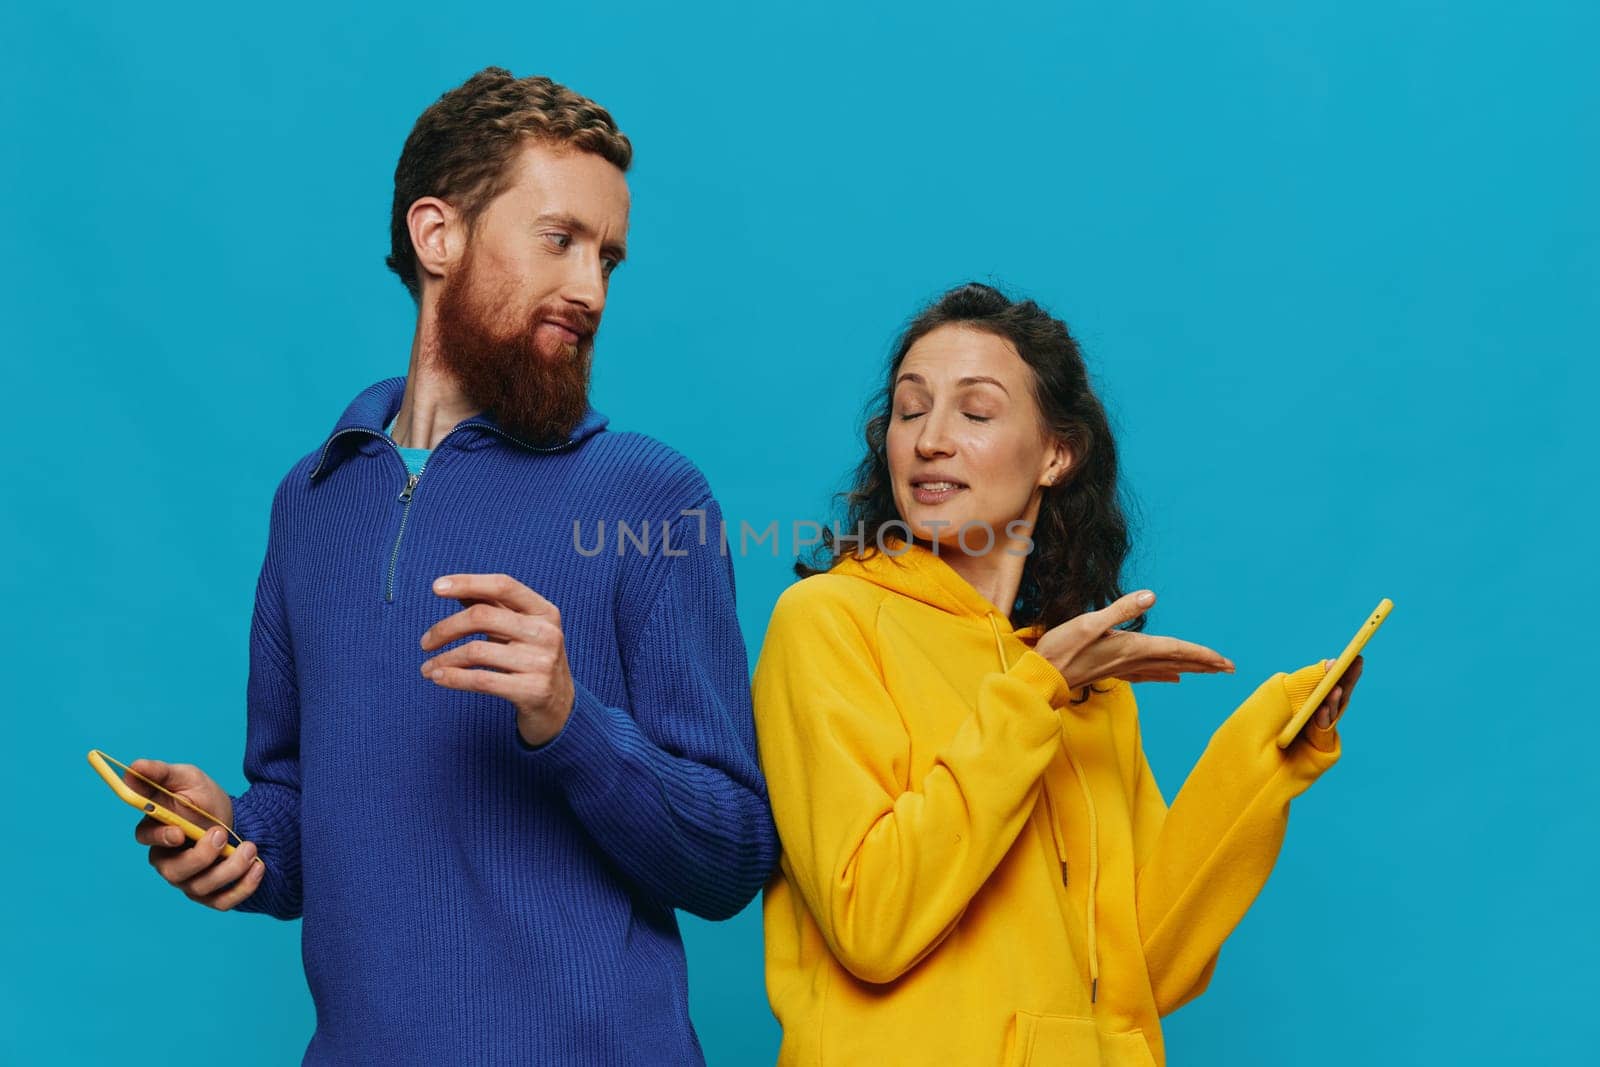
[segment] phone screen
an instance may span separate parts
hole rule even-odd
[[[223,824],[218,820],[182,798],[145,779],[126,765],[109,756],[104,756],[105,760],[119,771],[123,782],[135,793],[196,825],[203,831]],[[230,828],[223,826],[229,836],[229,844],[238,845],[240,841]]]

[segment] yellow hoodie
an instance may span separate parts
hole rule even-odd
[[[1019,630],[928,548],[899,544],[904,555],[849,559],[786,590],[776,605],[752,684],[758,741],[784,857],[764,896],[767,990],[783,1032],[780,1065],[988,1064],[1145,1065],[1166,1063],[1159,1019],[1205,990],[1221,947],[1265,882],[1285,834],[1288,804],[1339,757],[1338,733],[1312,725],[1284,752],[1273,738],[1324,673],[1321,663],[1268,679],[1224,722],[1168,810],[1143,754],[1135,699],[1128,683],[1108,679],[1082,704],[1050,663],[1031,649],[1039,628]]]

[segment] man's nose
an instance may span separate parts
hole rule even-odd
[[[564,282],[561,295],[570,302],[581,306],[598,316],[604,307],[606,298],[606,280],[598,257],[576,257]]]

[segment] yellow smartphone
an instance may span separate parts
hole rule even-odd
[[[87,757],[90,765],[122,800],[154,819],[180,829],[190,840],[199,841],[213,826],[221,826],[228,835],[221,854],[230,857],[237,846],[243,843],[229,826],[213,816],[97,749],[91,749]]]
[[[1286,749],[1294,740],[1369,640],[1389,615],[1393,607],[1392,601],[1385,597],[1363,623],[1334,664],[1330,667],[1322,680],[1278,735],[1276,742],[1279,749]]]

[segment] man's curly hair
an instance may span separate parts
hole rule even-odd
[[[528,140],[572,147],[599,155],[625,172],[631,164],[632,147],[607,110],[591,100],[544,76],[517,78],[504,68],[489,66],[446,93],[420,115],[408,137],[395,170],[391,225],[391,251],[385,262],[400,278],[416,301],[421,299],[417,263],[406,219],[411,206],[419,198],[434,196],[456,207],[470,227],[488,203],[507,188],[511,179],[510,162]]]

